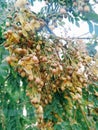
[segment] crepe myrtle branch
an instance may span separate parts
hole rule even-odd
[[[56,36],[50,35],[50,39],[51,38],[57,39],[60,40],[58,39],[67,41],[70,40],[74,39],[72,40],[76,39],[76,40],[80,39],[87,40],[94,39],[98,40],[98,38],[90,37],[68,37],[70,36],[66,37],[61,37],[54,35]]]
[[[39,31],[39,32],[43,30],[44,27],[49,33],[50,35],[50,37],[57,38],[64,40],[66,40],[69,39],[67,40],[74,39],[80,39],[87,40],[94,39],[94,37],[70,37],[64,38],[56,36],[56,34],[52,31],[54,30],[51,30],[46,22],[44,20],[44,24],[45,23],[43,27],[42,25],[38,31]],[[97,37],[96,41],[98,39]]]

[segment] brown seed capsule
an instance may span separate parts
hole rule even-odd
[[[67,66],[66,70],[67,68],[67,72],[68,71],[72,70],[74,68],[71,66]]]
[[[79,93],[82,93],[82,88],[78,87],[77,90]]]
[[[25,53],[26,55],[27,51],[26,49],[22,49],[20,52],[20,54],[24,55]]]
[[[8,32],[7,30],[8,34],[12,34],[12,30],[8,30]]]
[[[24,70],[21,68],[19,68],[17,69],[18,73],[20,73]]]
[[[26,92],[26,96],[30,96],[30,93],[28,92]]]
[[[37,51],[40,51],[40,46],[39,43],[36,47]]]
[[[52,100],[52,96],[50,95],[48,96],[50,100]]]
[[[47,51],[50,52],[53,50],[51,48],[47,48]]]
[[[40,88],[38,88],[38,92],[41,92],[43,90]]]
[[[40,84],[43,88],[44,85],[44,82],[42,81],[41,80]]]
[[[90,11],[90,7],[87,5],[85,5],[84,8],[84,12],[89,12]]]
[[[41,105],[39,105],[36,112],[41,114],[42,113],[43,115],[43,109]]]
[[[49,27],[52,31],[53,30],[55,29],[54,25],[50,25]]]
[[[47,62],[47,57],[43,57],[42,60],[43,62]]]
[[[59,72],[58,68],[50,70],[53,72],[51,73],[55,75],[58,74],[58,70]]]
[[[6,26],[9,27],[10,25],[10,23],[8,22],[6,22]]]
[[[12,16],[10,15],[8,16],[7,17],[7,18],[12,19]]]
[[[14,51],[15,53],[20,54],[22,50],[22,48],[16,48]]]
[[[65,86],[63,84],[61,87],[62,92],[63,91],[65,90]]]
[[[36,77],[35,81],[38,85],[39,84],[41,83],[41,79],[38,77]]]
[[[12,27],[13,25],[13,28],[17,30],[18,29],[20,28],[15,24],[11,24]]]
[[[32,59],[35,63],[39,63],[39,61],[37,57],[38,56],[33,56]]]
[[[73,6],[76,7],[78,6],[78,3],[77,2],[73,2]]]
[[[38,41],[38,44],[42,44],[43,42],[42,41]]]
[[[78,9],[79,12],[83,12],[83,7],[81,6],[79,6]]]
[[[68,78],[66,79],[70,81],[71,79],[71,77],[69,75],[65,78]]]
[[[23,71],[20,73],[21,77],[25,77],[26,75],[27,74]]]
[[[82,85],[85,87],[87,87],[87,84],[85,83]]]
[[[63,8],[60,8],[60,12],[61,14],[65,14],[66,12],[67,11]]]
[[[82,96],[81,95],[77,93],[73,98],[74,100],[78,100],[81,99]]]
[[[30,88],[34,87],[33,86],[32,83],[29,83],[28,86]]]
[[[31,101],[31,103],[35,104],[39,102],[38,98],[36,97],[34,97]]]
[[[63,71],[63,69],[62,65],[59,65],[60,72],[61,71]]]
[[[46,78],[47,82],[48,81],[50,80],[50,76],[48,75]]]
[[[22,33],[23,35],[22,30],[19,30],[18,32],[21,37]]]
[[[34,79],[33,75],[29,75],[28,80],[28,81],[32,81]]]
[[[57,67],[59,65],[56,63],[51,64],[52,67]]]
[[[6,62],[7,60],[8,64],[11,64],[12,60],[11,56],[7,56],[9,57],[6,57]]]
[[[29,57],[24,57],[23,56],[22,61],[28,61],[32,58],[28,56]]]
[[[45,104],[48,104],[48,102],[46,98],[45,100]]]
[[[3,35],[7,40],[8,37],[8,33],[6,32],[4,32]],[[8,44],[9,43],[5,44],[5,48],[7,44],[8,45],[10,44]]]
[[[52,84],[52,88],[55,89],[56,87],[56,85],[54,84]]]
[[[84,81],[82,77],[80,77],[79,80],[82,84]]]

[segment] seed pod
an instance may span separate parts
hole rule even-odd
[[[52,31],[53,30],[55,29],[54,25],[50,25],[49,27]]]
[[[55,75],[58,74],[59,71],[58,68],[50,70],[53,72],[51,73]]]
[[[12,60],[11,56],[7,56],[9,57],[6,57],[6,62],[7,60],[8,64],[11,64]]]
[[[39,43],[36,47],[37,51],[40,51],[40,46]]]
[[[9,33],[5,32],[3,34],[5,39],[6,38],[7,39],[8,38],[8,34]],[[3,46],[7,47],[10,46],[9,45],[9,43],[8,43]],[[7,45],[8,45],[8,46],[7,46]]]
[[[28,84],[29,88],[32,88],[33,86],[31,82]]]
[[[40,41],[38,41],[38,44],[42,44],[43,43],[40,39]]]
[[[28,50],[20,48],[16,48],[14,51],[15,53],[24,55],[25,53],[26,55],[27,51]]]
[[[34,97],[31,101],[32,104],[35,104],[39,102],[39,99],[36,97]]]
[[[82,84],[84,81],[82,77],[80,77],[79,80]]]
[[[65,78],[68,78],[66,79],[70,81],[71,79],[71,77],[69,75]]]
[[[45,99],[45,103],[47,106],[48,102],[47,99]]]
[[[52,96],[50,95],[48,96],[49,100],[52,100]]]
[[[43,88],[44,85],[44,82],[42,81],[41,80],[40,84]]]
[[[43,109],[41,105],[39,105],[36,112],[40,114],[42,113],[43,115]]]
[[[28,80],[29,81],[33,81],[34,78],[33,75],[29,75]]]
[[[87,5],[85,5],[84,8],[84,12],[89,12],[90,11],[90,7]]]
[[[73,67],[71,66],[67,66],[67,68],[66,68],[68,72],[72,71],[73,69]]]
[[[61,71],[63,71],[63,69],[62,65],[59,65],[60,72]]]
[[[20,74],[22,78],[23,76],[23,79],[26,75],[25,71],[22,71]]]
[[[77,91],[80,93],[82,93],[82,88],[78,87],[77,86]]]
[[[33,56],[32,59],[34,62],[35,63],[39,63],[39,61],[37,57],[38,56]]]
[[[12,16],[10,15],[8,16],[7,17],[7,18],[12,19]]]
[[[23,35],[22,30],[19,30],[18,32],[21,37],[22,33]]]
[[[62,92],[63,91],[65,90],[65,86],[63,84],[61,87]]]
[[[42,60],[40,61],[47,62],[47,57],[42,57]]]
[[[73,6],[76,7],[78,6],[78,3],[77,2],[73,2]]]
[[[52,84],[52,88],[55,89],[56,87],[56,85],[54,84]]]
[[[30,96],[30,93],[28,92],[26,92],[26,96]]]
[[[67,11],[63,8],[60,8],[60,12],[61,14],[65,14],[66,12]]]
[[[11,35],[13,33],[12,30],[8,30],[7,33]]]
[[[51,48],[47,48],[47,51],[50,52],[53,50]]]
[[[77,93],[73,98],[74,100],[78,100],[81,99],[81,95]]]
[[[81,6],[79,6],[78,9],[79,12],[83,12],[83,7]]]
[[[38,77],[36,77],[35,81],[38,85],[39,84],[41,83],[41,79]]]
[[[38,92],[41,92],[42,90],[42,88],[38,88]]]
[[[10,23],[8,22],[6,22],[6,26],[9,27],[10,25]]]
[[[18,73],[20,73],[24,70],[21,68],[19,68],[17,69]]]

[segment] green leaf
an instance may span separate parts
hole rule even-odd
[[[88,21],[87,21],[89,28],[89,32],[92,33],[93,33],[93,29],[94,30],[92,22]]]
[[[78,124],[73,124],[72,127],[73,130],[82,130],[82,127]]]
[[[0,66],[0,68],[4,70],[8,70],[9,69],[9,65],[5,62],[3,62]]]
[[[98,37],[98,25],[94,25],[95,31],[95,33]]]
[[[84,16],[89,22],[90,20],[96,23],[98,23],[98,13],[97,15],[94,11],[90,11],[92,12],[89,12],[85,14],[84,15]]]
[[[4,83],[4,79],[2,75],[0,75],[0,84],[3,84]]]
[[[98,130],[98,122],[96,122],[96,130]]]
[[[80,25],[78,21],[75,21],[76,26],[80,27]]]
[[[60,125],[55,125],[54,130],[62,130],[62,126]]]

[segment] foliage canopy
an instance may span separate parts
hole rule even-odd
[[[34,130],[38,129],[45,130],[83,130],[94,130],[98,129],[98,65],[98,60],[94,58],[95,53],[93,56],[88,54],[85,48],[83,48],[83,41],[77,40],[73,40],[68,38],[56,37],[51,30],[48,25],[50,24],[50,17],[52,20],[52,25],[56,26],[55,25],[57,21],[62,22],[61,18],[66,14],[71,17],[71,21],[75,20],[78,23],[79,17],[85,20],[93,20],[89,15],[89,9],[93,10],[89,2],[85,1],[81,4],[75,1],[58,1],[54,0],[47,1],[47,6],[42,9],[40,13],[36,14],[29,10],[25,0],[21,1],[17,0],[15,7],[11,8],[5,18],[4,23],[1,24],[0,33],[0,98],[0,130]],[[84,9],[80,12],[78,5],[79,5]],[[78,14],[75,12],[78,7]],[[85,11],[85,6],[87,6]],[[65,44],[62,43],[63,40]],[[25,116],[24,111],[26,111]],[[96,16],[95,12],[93,12]]]

